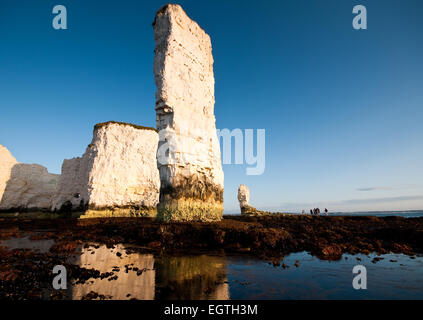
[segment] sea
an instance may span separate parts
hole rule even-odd
[[[340,216],[377,216],[381,217],[390,216],[400,216],[406,218],[423,217],[423,210],[409,210],[407,211],[373,211],[351,212],[329,212],[329,215]]]

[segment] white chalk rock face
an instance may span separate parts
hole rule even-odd
[[[160,138],[157,158],[161,181],[160,202],[158,209],[158,218],[165,220],[192,220],[207,221],[220,220],[223,213],[223,172],[221,164],[219,141],[216,132],[214,110],[214,82],[212,49],[210,38],[196,22],[190,19],[179,5],[169,4],[158,10],[153,24],[155,41],[154,75],[157,88],[156,97],[156,119]]]
[[[0,145],[0,210],[49,210],[52,204],[52,199],[55,193],[59,179],[59,175],[55,174],[49,173],[45,167],[35,164],[28,164],[18,163],[8,150],[3,146]]]
[[[89,171],[89,167],[91,151],[91,147],[88,147],[86,152],[83,156],[64,160],[62,166],[61,173],[56,194],[53,201],[52,207],[52,211],[60,210],[64,205],[69,204],[67,209],[74,210],[84,211],[88,205],[89,195],[88,189]]]
[[[240,184],[238,190],[238,199],[240,206],[241,209],[249,207],[250,194],[249,189],[246,185]]]
[[[52,209],[60,210],[64,204],[71,204],[73,209],[101,209],[121,207],[143,207],[152,208],[157,205],[159,196],[160,180],[156,162],[156,156],[158,141],[158,135],[155,129],[117,122],[107,122],[95,126],[93,138],[85,153],[82,157],[63,161],[62,172],[56,197]]]
[[[16,160],[12,155],[7,148],[1,145],[0,146],[0,202],[2,198],[7,185],[7,182],[10,180],[12,169],[18,162]],[[0,204],[1,206],[1,201]]]

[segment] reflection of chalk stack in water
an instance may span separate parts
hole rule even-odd
[[[82,248],[81,255],[77,262],[80,266],[88,269],[92,268],[98,270],[102,273],[109,272],[113,272],[119,278],[109,281],[110,277],[102,279],[91,279],[83,284],[75,284],[72,289],[72,299],[80,299],[92,291],[105,296],[108,296],[115,300],[130,299],[135,298],[141,300],[154,300],[155,282],[154,259],[153,255],[149,254],[126,254],[123,245],[118,245],[111,249],[103,245],[96,249],[92,247],[88,248]],[[135,267],[139,270],[144,270],[139,276],[136,271],[132,270],[125,272],[125,265],[131,267]],[[112,271],[115,267],[119,267],[119,271]],[[120,257],[115,254],[121,253]],[[129,297],[126,295],[131,294]]]
[[[140,300],[197,299],[224,300],[229,299],[229,287],[227,281],[225,257],[201,255],[197,256],[167,256],[155,258],[152,254],[127,253],[123,245],[118,245],[113,248],[107,248],[104,244],[98,248],[90,247],[81,249],[80,255],[72,262],[84,268],[97,270],[102,273],[113,272],[113,274],[104,278],[90,279],[83,284],[75,283],[69,288],[73,300],[81,299],[92,291],[109,299],[118,300],[135,298]],[[136,275],[138,270],[144,270],[141,274]],[[111,279],[116,275],[118,279]],[[128,273],[125,266],[129,267]]]
[[[201,256],[170,257],[164,257],[156,260],[156,285],[158,290],[156,290],[156,299],[160,300],[177,299],[194,299],[225,300],[229,299],[229,287],[227,282],[226,265],[226,257],[200,255]]]

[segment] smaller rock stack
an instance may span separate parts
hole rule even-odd
[[[241,184],[238,189],[238,200],[240,205],[241,213],[247,208],[251,206],[249,206],[250,195],[249,188],[245,185]]]
[[[272,214],[270,212],[257,210],[257,209],[249,204],[250,196],[249,188],[245,185],[241,184],[238,189],[238,199],[240,206],[241,211],[241,215],[250,216],[254,215],[255,216],[259,216]]]

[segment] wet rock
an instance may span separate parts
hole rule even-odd
[[[373,263],[377,263],[377,262],[382,260],[385,258],[379,257],[374,257],[371,262]]]
[[[50,252],[57,253],[67,254],[71,254],[75,252],[80,243],[80,241],[63,241],[53,245],[50,249]]]
[[[322,248],[320,254],[325,258],[329,258],[336,259],[341,257],[342,255],[342,250],[341,246],[337,245],[329,245]]]
[[[109,299],[112,297],[108,297],[104,295],[100,294],[99,294],[96,292],[92,291],[82,297],[82,300],[98,300],[96,299],[102,300]]]
[[[157,241],[151,241],[153,242],[149,242],[148,245],[149,247],[154,248],[160,248],[162,246],[161,242]]]
[[[119,279],[118,278],[118,276],[116,275],[107,279],[109,280],[107,281],[111,281]]]

